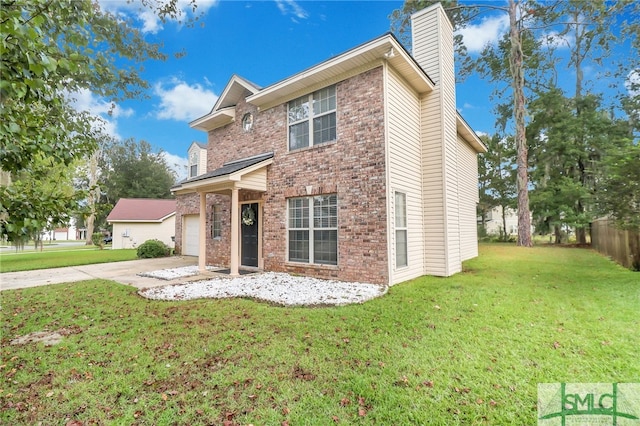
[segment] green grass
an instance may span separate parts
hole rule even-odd
[[[640,374],[637,352],[640,342],[638,307],[640,292],[639,276],[588,250],[543,247],[526,250],[502,244],[481,246],[481,257],[465,263],[465,272],[449,278],[426,277],[392,287],[386,296],[363,304],[337,308],[284,308],[244,299],[167,302],[144,300],[130,287],[100,280],[2,292],[3,310],[0,424],[64,424],[72,419],[88,424],[219,424],[294,425],[372,424],[501,425],[536,425],[537,384],[544,382],[637,382]],[[22,346],[8,345],[11,339],[34,331],[66,329],[68,334],[57,346],[45,347],[41,343]]]
[[[80,247],[75,248],[67,250],[48,250],[40,252],[22,253],[3,253],[0,257],[0,272],[6,272],[23,271],[48,268],[53,268],[121,261],[136,259],[136,249],[116,250],[100,250],[94,247],[87,249]]]

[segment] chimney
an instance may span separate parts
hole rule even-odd
[[[422,134],[423,202],[430,207],[424,211],[425,235],[425,243],[432,247],[445,247],[443,252],[425,251],[425,269],[427,274],[449,276],[461,270],[461,262],[457,164],[458,151],[457,140],[457,116],[455,83],[453,27],[441,5],[438,3],[411,15],[412,31],[413,57],[420,66],[435,83],[435,89],[422,100]],[[442,190],[433,191],[437,187]]]

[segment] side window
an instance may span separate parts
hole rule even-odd
[[[212,206],[211,221],[211,234],[212,238],[221,238],[221,228],[222,230],[221,221],[221,210],[220,206],[216,204]]]
[[[395,223],[396,267],[404,267],[408,265],[407,234],[406,198],[406,193],[395,192]]]

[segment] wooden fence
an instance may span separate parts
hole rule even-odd
[[[616,228],[612,220],[605,218],[594,220],[591,227],[592,243],[592,247],[599,252],[608,256],[618,263],[628,268],[636,269],[640,269],[640,233]]]

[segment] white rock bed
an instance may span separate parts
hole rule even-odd
[[[387,292],[387,287],[365,283],[353,283],[296,276],[283,273],[269,272],[232,278],[218,278],[181,284],[150,288],[139,291],[140,295],[148,299],[161,300],[187,300],[203,298],[228,298],[239,297],[257,299],[285,306],[297,306],[332,305],[339,306],[364,302],[383,295]]]
[[[198,266],[190,266],[166,269],[142,273],[138,274],[139,276],[155,278],[165,280],[170,280],[198,275],[199,274],[199,270]],[[213,267],[207,266],[207,270],[212,271],[220,268]]]

